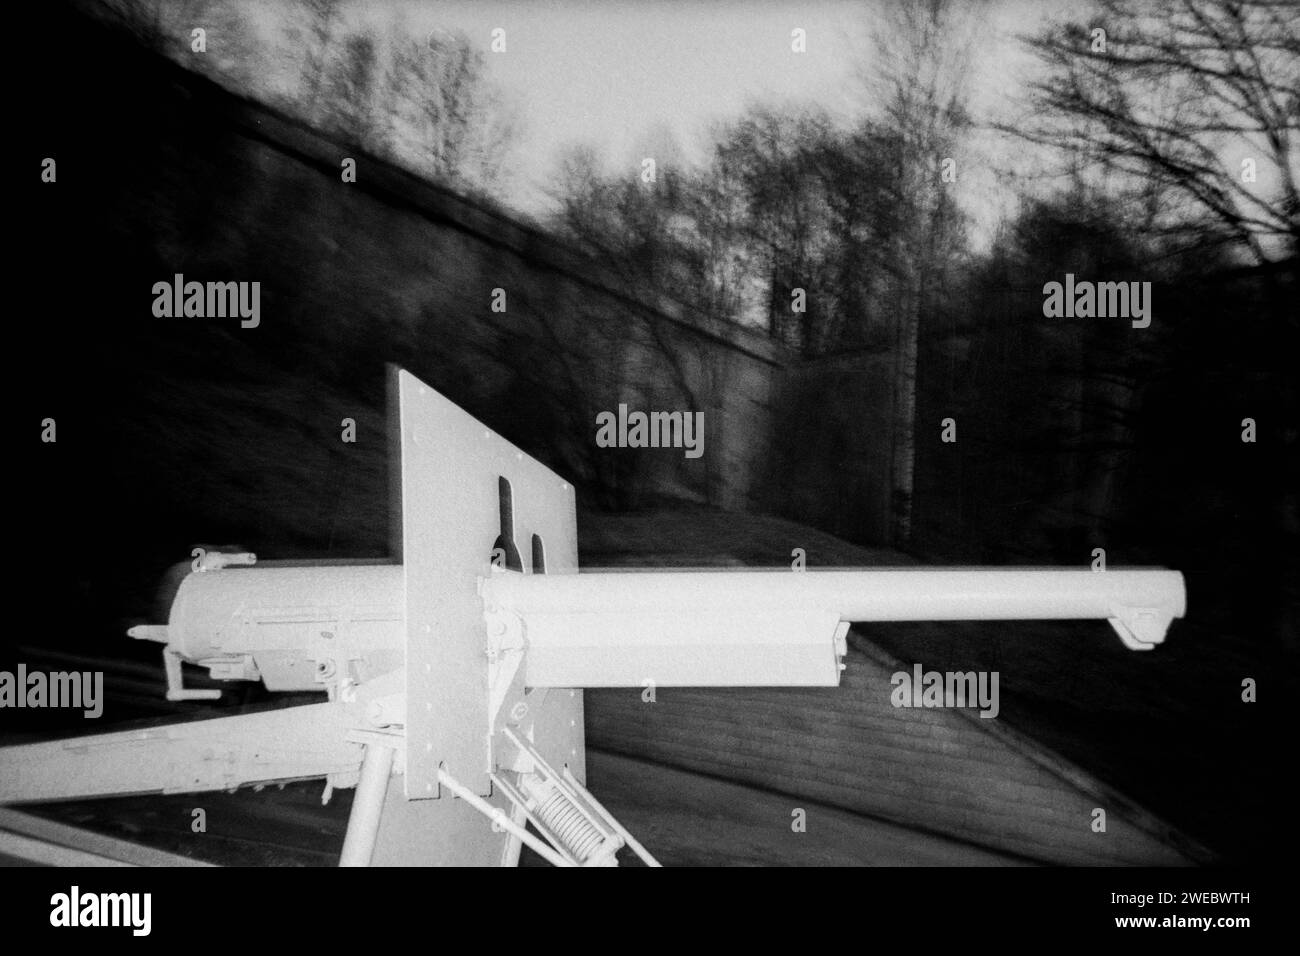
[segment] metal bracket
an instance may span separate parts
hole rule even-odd
[[[222,693],[220,689],[184,689],[183,682],[182,657],[169,647],[163,647],[163,658],[167,686],[165,697],[168,701],[216,700],[220,698]]]
[[[256,555],[250,552],[230,553],[215,551],[205,551],[197,560],[197,565],[195,570],[200,572],[218,570],[231,566],[252,566],[256,564]]]
[[[1125,646],[1130,650],[1141,651],[1150,650],[1164,641],[1167,630],[1172,620],[1171,616],[1166,612],[1150,608],[1117,608],[1114,616],[1108,619],[1110,624]]]

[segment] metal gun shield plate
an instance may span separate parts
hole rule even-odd
[[[487,575],[521,573],[491,569],[491,552],[503,529],[502,478],[508,482],[514,538],[526,573],[535,573],[533,537],[538,537],[547,575],[577,573],[575,490],[567,482],[405,371],[398,371],[403,561],[406,599],[407,723],[406,798],[423,802],[439,795],[438,772],[440,765],[466,786],[485,797],[491,792],[492,748],[489,708],[487,633],[479,584]],[[581,691],[553,690],[538,702],[533,715],[537,749],[557,767],[567,764],[578,779],[585,780]],[[456,817],[505,844],[505,834],[492,833],[466,806]]]

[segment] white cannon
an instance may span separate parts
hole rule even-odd
[[[581,688],[656,686],[831,686],[838,685],[850,622],[929,620],[1106,619],[1130,649],[1146,650],[1163,641],[1169,623],[1186,612],[1182,575],[1166,570],[924,568],[808,571],[682,571],[578,573],[573,487],[407,373],[396,372],[401,474],[402,564],[254,563],[252,557],[206,563],[180,583],[167,624],[132,628],[132,637],[162,642],[169,699],[209,698],[221,692],[183,687],[182,663],[204,666],[218,680],[261,680],[273,691],[322,690],[322,704],[0,749],[0,804],[144,792],[189,792],[324,777],[327,789],[357,786],[341,864],[513,864],[524,842],[556,865],[608,865],[625,845],[653,865],[653,859],[585,788]]]

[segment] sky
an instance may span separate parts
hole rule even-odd
[[[739,115],[749,104],[816,104],[844,121],[872,107],[861,76],[871,68],[871,28],[884,17],[885,2],[760,2],[665,0],[496,2],[372,0],[348,5],[346,19],[384,28],[396,17],[412,32],[459,31],[490,52],[494,29],[505,29],[506,51],[486,53],[487,70],[522,119],[503,201],[534,216],[548,211],[560,152],[576,144],[593,145],[611,171],[623,168],[636,175],[641,157],[671,138],[686,161],[706,158],[712,126]],[[1079,4],[1050,0],[973,0],[964,6],[979,37],[969,91],[973,105],[980,113],[1005,105],[1018,76],[1031,70],[1032,60],[1015,39],[1019,32],[1037,32],[1048,18],[1079,9]],[[1010,197],[989,169],[971,169],[970,210],[979,222],[992,222]],[[806,53],[792,52],[792,30],[806,30]]]
[[[340,0],[339,15],[346,28],[367,28],[380,38],[399,32],[421,38],[442,32],[461,34],[483,53],[486,72],[515,121],[516,132],[492,194],[501,205],[543,222],[555,209],[562,152],[577,146],[592,147],[609,175],[639,176],[642,158],[653,157],[658,165],[707,161],[715,129],[755,105],[794,108],[814,104],[846,125],[880,108],[869,82],[880,52],[872,37],[902,3],[915,10],[924,0],[558,0]],[[954,194],[970,225],[968,238],[977,253],[992,246],[999,223],[1013,218],[1024,195],[1048,195],[1063,182],[1053,177],[1061,156],[991,129],[996,120],[1011,126],[1030,108],[1027,92],[1040,64],[1021,41],[1063,20],[1103,23],[1093,0],[950,0],[963,25],[950,33],[970,54],[964,92],[977,129],[962,140]],[[301,29],[308,0],[188,0],[104,0],[168,11],[176,21],[233,6],[271,42],[270,62],[259,63],[258,86],[275,96],[293,93],[303,82]],[[1222,155],[1228,169],[1241,162],[1242,144],[1229,143]],[[1275,187],[1279,177],[1267,172],[1251,190],[1264,193]],[[805,52],[792,50],[792,30],[804,30]],[[492,47],[503,30],[505,50]]]
[[[920,0],[407,0],[340,0],[334,39],[363,26],[381,38],[397,32],[419,37],[458,32],[484,53],[484,69],[516,123],[515,135],[493,195],[501,205],[543,222],[556,208],[557,178],[564,151],[577,146],[592,147],[609,175],[639,176],[642,158],[653,156],[659,165],[708,161],[715,129],[755,105],[797,108],[815,105],[846,125],[879,108],[869,83],[879,52],[873,37],[897,5]],[[1014,118],[1037,62],[1020,41],[1059,19],[1087,17],[1093,0],[952,0],[964,24],[956,39],[969,45],[968,106],[978,121]],[[967,137],[958,164],[956,199],[968,216],[971,243],[977,251],[991,246],[998,222],[1014,215],[1021,194],[1050,185],[1033,181],[1045,159],[1025,143],[986,130]],[[293,44],[304,44],[307,0],[122,0],[104,0],[149,9],[156,3],[177,29],[206,10],[218,28],[223,7],[259,32],[270,56],[257,65],[259,91],[293,101],[304,79],[302,57]],[[804,31],[805,52],[792,50],[795,29]],[[496,30],[505,30],[505,51],[492,50]]]
[[[862,51],[861,11],[848,4],[805,4],[796,12],[779,4],[691,4],[678,0],[639,3],[470,4],[439,5],[439,12],[471,36],[489,36],[493,25],[505,26],[510,43],[508,53],[489,55],[489,69],[502,86],[524,100],[531,148],[546,156],[568,142],[592,141],[613,161],[631,159],[644,136],[658,128],[671,128],[687,149],[703,138],[711,121],[739,114],[751,100],[817,102],[836,112],[852,106],[851,66]],[[791,31],[797,27],[808,31],[808,53],[791,52]]]

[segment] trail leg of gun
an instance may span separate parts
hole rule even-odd
[[[331,702],[258,713],[32,744],[0,749],[0,803],[67,800],[153,792],[173,793],[231,789],[243,785],[356,773],[361,763],[362,747],[345,739],[348,730],[359,723],[355,708]]]

